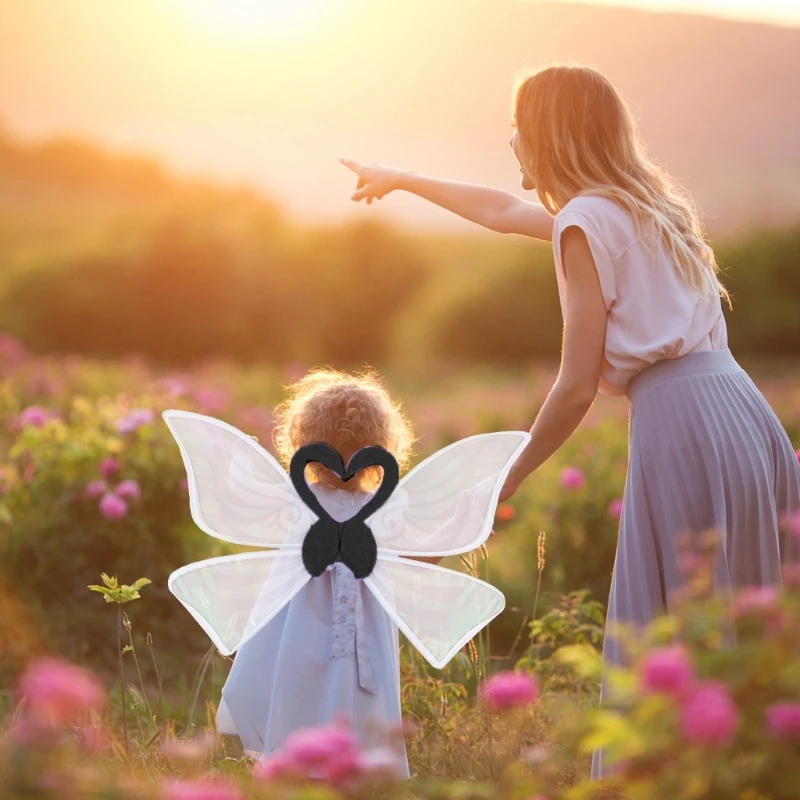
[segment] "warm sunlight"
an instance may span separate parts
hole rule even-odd
[[[218,35],[239,38],[262,38],[266,37],[282,39],[289,35],[309,30],[317,26],[329,16],[332,7],[337,4],[328,0],[175,0],[182,15]]]

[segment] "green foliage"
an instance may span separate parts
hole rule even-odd
[[[102,572],[101,577],[104,585],[89,585],[87,588],[92,591],[102,594],[106,603],[110,603],[121,605],[140,599],[140,595],[139,590],[152,582],[146,578],[141,578],[136,580],[133,585],[119,585],[118,581],[116,576],[110,577]]]

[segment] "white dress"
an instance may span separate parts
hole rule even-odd
[[[268,759],[294,731],[347,718],[363,749],[386,744],[389,731],[402,726],[398,629],[373,596],[343,563],[338,562],[317,578],[312,578],[268,624],[239,649],[224,687],[217,717],[218,731],[239,736],[246,752],[254,758]],[[372,494],[330,489],[317,484],[310,485],[323,507],[337,522],[351,518]],[[407,757],[403,750],[401,763],[408,777]]]

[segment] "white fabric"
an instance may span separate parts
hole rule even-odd
[[[308,527],[316,518],[295,493],[283,468],[250,437],[221,421],[188,412],[168,411],[163,414],[180,446],[187,471],[193,520],[211,535],[239,543],[280,545],[278,552],[237,554],[188,565],[170,575],[169,587],[224,654],[231,654],[263,628],[310,579],[302,564],[301,545]],[[511,466],[530,439],[528,432],[499,432],[465,438],[429,457],[402,479],[389,501],[366,521],[377,541],[379,566],[366,584],[385,611],[433,666],[441,669],[462,645],[501,612],[504,596],[490,585],[435,565],[417,565],[397,555],[443,555],[463,553],[480,546],[490,534],[497,498]],[[424,603],[436,613],[417,614],[408,602],[425,591]]]
[[[401,711],[398,631],[392,621],[372,595],[344,564],[338,563],[317,578],[307,582],[282,611],[239,649],[222,692],[222,700],[217,715],[217,727],[222,733],[239,735],[246,750],[253,758],[267,758],[278,749],[290,734],[301,728],[331,723],[339,717],[348,718],[362,749],[385,745],[387,732],[402,725]],[[312,489],[333,518],[342,521],[355,514],[371,495],[330,489],[313,484]],[[408,775],[407,761],[403,751],[401,766]]]
[[[727,349],[727,331],[720,298],[704,301],[685,285],[662,243],[638,236],[631,216],[613,201],[598,196],[578,196],[569,201],[553,220],[553,249],[562,313],[565,313],[568,284],[561,257],[561,236],[568,227],[577,226],[585,233],[595,262],[608,315],[604,356],[599,387],[601,394],[623,395],[629,382],[642,370],[660,360],[678,358],[693,352]]]

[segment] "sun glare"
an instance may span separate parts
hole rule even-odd
[[[312,29],[324,22],[336,4],[333,0],[178,0],[182,15],[217,35],[240,38],[280,38]]]

